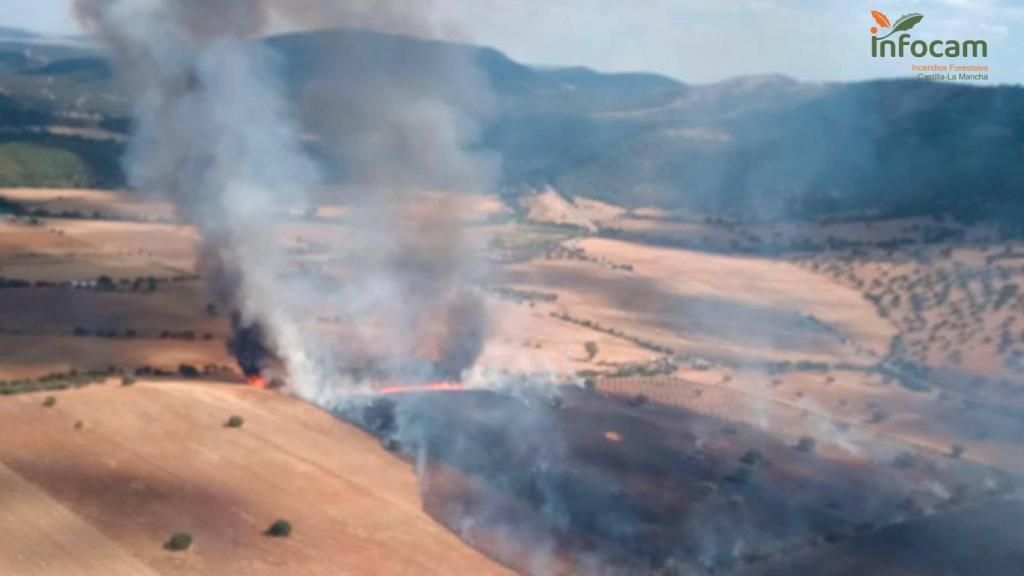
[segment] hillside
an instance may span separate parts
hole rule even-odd
[[[5,396],[0,402],[5,434],[0,441],[0,485],[6,498],[0,518],[0,573],[26,575],[269,574],[505,574],[509,573],[470,548],[423,513],[414,472],[409,465],[380,449],[373,439],[306,404],[281,395],[238,386],[163,382],[141,383],[133,387],[101,386],[57,394],[54,406],[44,407],[42,395]],[[185,552],[173,552],[163,549],[172,532],[190,532],[194,544]],[[278,518],[288,519],[294,530],[289,538],[270,538],[263,533]],[[244,417],[244,426],[230,429],[223,424],[232,414]]]
[[[294,34],[266,39],[310,135],[309,146],[330,177],[343,182],[357,177],[351,168],[366,137],[362,120],[380,113],[379,108],[402,109],[426,96],[447,102],[480,126],[478,146],[501,153],[503,191],[511,196],[550,185],[567,197],[586,196],[630,207],[657,205],[685,214],[735,219],[818,218],[951,214],[961,220],[1003,218],[1023,202],[1015,191],[1024,181],[1024,170],[1016,160],[1024,151],[1024,91],[1014,86],[981,87],[903,80],[834,84],[804,83],[780,76],[745,77],[709,85],[690,85],[652,74],[605,74],[582,68],[544,68],[521,65],[493,49],[355,30],[337,30]],[[70,185],[87,178],[91,185],[118,184],[123,177],[116,161],[122,147],[108,138],[89,158],[67,130],[87,128],[112,137],[125,134],[130,110],[103,54],[85,45],[8,37],[0,45],[0,132],[6,141],[48,137],[47,146],[73,150],[88,169],[66,174],[38,174],[35,158],[0,170],[0,179],[9,184]],[[50,125],[66,130],[54,135]]]

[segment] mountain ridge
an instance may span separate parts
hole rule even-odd
[[[1023,205],[1012,191],[1024,183],[1024,169],[1014,167],[1024,148],[1024,89],[1017,86],[982,86],[899,79],[844,83],[804,82],[781,75],[742,76],[711,84],[689,84],[662,75],[632,72],[608,74],[581,67],[538,67],[518,63],[493,48],[358,30],[332,29],[270,36],[259,41],[271,51],[297,110],[306,110],[305,129],[314,133],[322,128],[313,120],[327,106],[345,100],[338,86],[407,90],[407,99],[423,94],[442,99],[480,122],[479,148],[493,149],[503,157],[500,190],[513,196],[550,186],[567,196],[587,196],[628,206],[656,205],[692,214],[741,219],[832,217],[838,214],[903,215],[926,212],[965,218],[994,218]],[[124,131],[130,109],[103,54],[87,46],[23,44],[8,39],[0,42],[0,83],[7,98],[0,102],[0,116],[11,130],[43,113],[56,122],[101,122]],[[335,178],[345,180],[344,156],[314,150]],[[310,97],[312,85],[327,91],[317,100]]]

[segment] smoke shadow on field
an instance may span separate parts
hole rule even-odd
[[[42,489],[47,495],[114,543],[141,544],[155,553],[138,556],[158,572],[179,570],[180,566],[172,555],[159,553],[172,533],[187,532],[199,543],[206,562],[220,562],[236,553],[240,546],[247,546],[260,538],[242,512],[248,505],[229,490],[203,483],[182,481],[174,477],[123,470],[89,459],[70,459],[66,457],[17,457],[3,460],[10,469]],[[73,536],[53,534],[69,557],[96,558],[96,549],[78,549],[79,543],[89,544]]]
[[[553,271],[544,270],[540,272],[515,270],[506,273],[508,283],[538,284],[547,289],[570,291],[582,295],[587,302],[606,302],[609,307],[631,313],[635,322],[660,327],[685,337],[698,340],[716,340],[753,348],[767,348],[780,353],[819,353],[823,350],[836,350],[839,343],[835,336],[807,318],[797,310],[730,299],[695,295],[684,295],[668,291],[651,279],[626,274],[616,275],[561,267]],[[750,292],[756,294],[757,286],[751,285]]]

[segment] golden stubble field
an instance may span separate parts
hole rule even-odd
[[[4,433],[0,439],[0,480],[5,500],[0,519],[0,573],[13,575],[298,574],[333,576],[343,574],[505,574],[509,572],[468,547],[422,512],[415,472],[361,432],[300,401],[277,393],[240,386],[164,381],[138,383],[134,386],[99,385],[59,394],[51,407],[43,406],[41,395],[29,394],[0,399]],[[185,552],[168,552],[162,546],[174,532],[188,532],[193,538],[193,546]],[[289,538],[270,538],[263,533],[278,518],[292,523],[293,531]],[[245,419],[241,428],[224,427],[233,414]]]

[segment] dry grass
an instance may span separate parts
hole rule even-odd
[[[686,353],[720,359],[773,361],[792,360],[871,362],[871,355],[882,353],[895,332],[856,291],[837,287],[834,283],[782,261],[757,258],[716,255],[673,249],[656,248],[616,240],[588,239],[578,244],[593,260],[538,260],[509,268],[508,274],[516,286],[558,293],[557,310]]]
[[[33,337],[0,335],[0,379],[4,380],[35,377],[74,370],[82,372],[93,370],[106,370],[112,366],[118,369],[131,370],[139,367],[150,366],[174,372],[180,364],[185,363],[200,367],[210,364],[232,367],[236,364],[228,354],[222,342],[196,342],[132,339],[83,338],[70,336],[39,336]]]
[[[0,464],[0,491],[5,497],[4,512],[0,516],[0,573],[21,576],[47,576],[55,574],[110,576],[156,576],[156,572],[126,552],[94,526],[88,523],[42,489]]]
[[[116,278],[132,278],[140,276],[168,277],[191,274],[194,266],[195,234],[190,228],[169,225],[87,220],[44,220],[38,225],[0,220],[0,275],[34,281],[41,280],[54,282],[94,280],[103,274]]]
[[[67,211],[90,215],[97,211],[106,216],[134,218],[145,220],[172,220],[174,216],[173,208],[169,203],[156,199],[139,198],[139,195],[124,191],[79,189],[0,188],[0,196],[23,204],[30,210],[40,209],[57,214]]]
[[[421,510],[414,470],[378,447],[373,439],[298,400],[241,387],[178,383],[142,383],[130,388],[98,387],[63,393],[55,408],[43,410],[34,395],[0,399],[5,432],[0,442],[0,482],[27,496],[0,516],[0,532],[20,543],[15,554],[0,554],[0,572],[7,574],[233,574],[299,574],[333,576],[339,574],[502,574],[509,573],[459,541],[457,537],[435,523]],[[188,553],[171,553],[162,548],[170,533],[188,531],[195,540]],[[287,517],[295,529],[285,542],[264,537],[264,529],[278,517]],[[230,414],[244,414],[247,426],[238,430],[224,430],[223,421]]]

